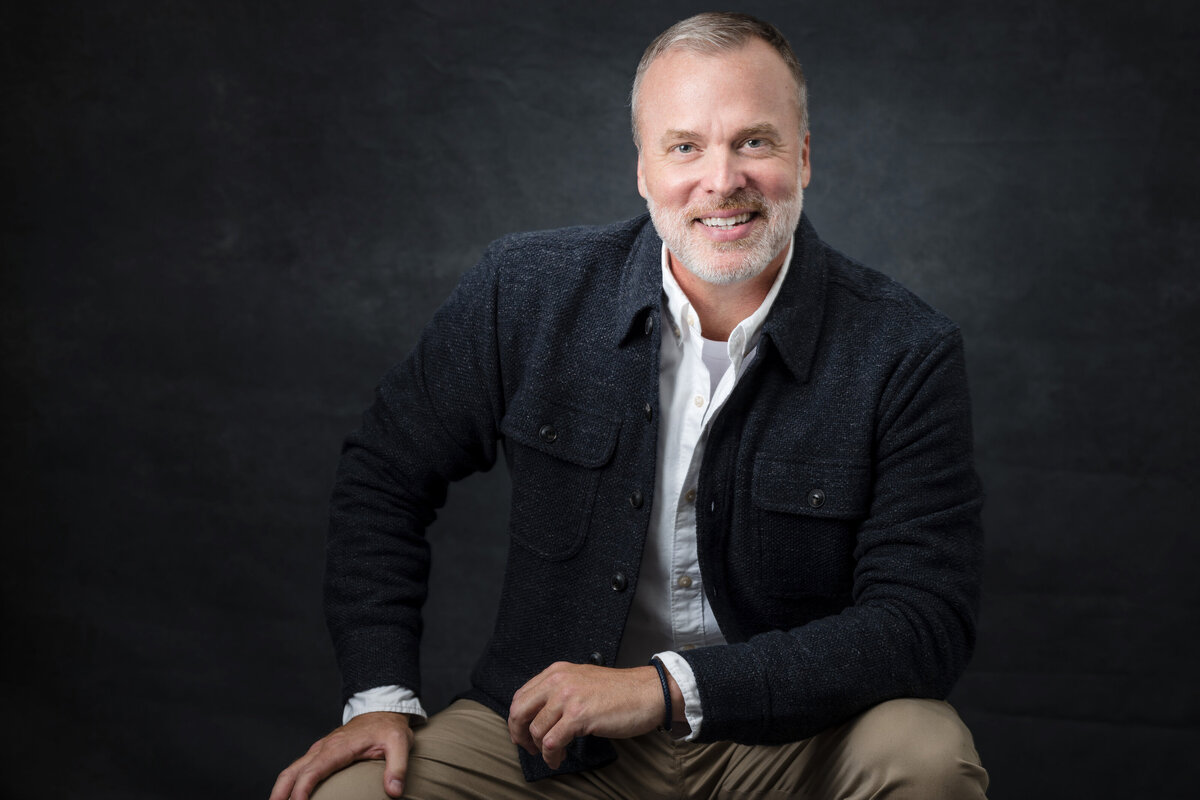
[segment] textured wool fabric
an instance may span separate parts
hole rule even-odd
[[[792,268],[762,329],[758,355],[713,425],[701,470],[697,497],[699,557],[707,598],[730,645],[683,652],[696,675],[706,718],[701,739],[773,744],[806,738],[888,698],[946,696],[970,658],[979,594],[981,489],[973,468],[969,402],[958,328],[893,281],[829,249],[802,217]],[[335,488],[328,551],[326,605],[345,694],[396,683],[420,691],[418,648],[430,555],[423,531],[444,501],[448,482],[493,465],[501,442],[512,478],[511,542],[496,626],[466,694],[504,715],[516,689],[555,660],[613,664],[635,587],[653,494],[657,421],[658,354],[661,305],[660,241],[646,215],[616,225],[507,236],[493,244],[434,317],[411,355],[385,376],[360,428],[346,442]],[[576,740],[559,772],[592,768],[615,757],[611,743],[590,737]],[[520,752],[527,778],[550,774],[545,763]]]

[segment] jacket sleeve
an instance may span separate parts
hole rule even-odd
[[[961,339],[955,328],[901,359],[880,393],[874,438],[873,488],[867,516],[857,528],[851,604],[840,612],[791,629],[762,632],[743,642],[681,653],[695,671],[705,715],[700,741],[731,740],[747,743],[775,743],[807,738],[884,700],[902,697],[945,698],[967,664],[974,645],[982,556],[981,487],[973,467],[969,402]]]
[[[325,574],[325,611],[343,681],[343,701],[362,689],[395,684],[420,692],[419,645],[430,560],[425,530],[445,501],[448,483],[494,465],[502,407],[496,336],[497,269],[492,250],[466,275],[425,329],[410,356],[385,374],[359,427],[344,443],[333,492]]]

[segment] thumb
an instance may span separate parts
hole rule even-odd
[[[397,798],[402,795],[407,771],[408,759],[412,733],[406,726],[398,735],[385,737],[383,744],[385,757],[384,788],[388,796]]]

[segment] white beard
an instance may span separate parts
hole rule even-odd
[[[740,190],[713,207],[670,211],[660,208],[648,197],[647,204],[654,226],[668,248],[690,273],[705,282],[718,285],[729,285],[757,277],[787,245],[798,224],[803,206],[803,189],[798,182],[794,196],[778,202],[769,201],[757,190]],[[693,221],[714,211],[748,207],[756,211],[767,224],[757,226],[751,237],[727,242],[713,242],[702,238],[703,234],[693,229],[693,225],[703,224]]]

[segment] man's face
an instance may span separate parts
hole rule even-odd
[[[778,266],[801,214],[803,188],[809,184],[808,135],[801,136],[795,83],[785,63],[768,44],[753,39],[737,51],[711,56],[673,49],[653,61],[643,77],[637,109],[639,134],[638,185],[656,228],[671,253],[691,273],[707,283],[726,285],[746,280]]]

